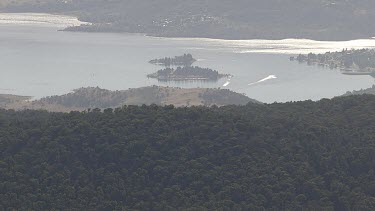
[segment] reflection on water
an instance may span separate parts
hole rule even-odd
[[[375,39],[366,39],[347,41],[317,41],[305,39],[295,39],[273,40],[223,40],[217,39],[195,38],[172,38],[173,40],[178,41],[183,41],[200,42],[212,47],[217,50],[230,50],[237,53],[258,53],[295,54],[320,53],[324,53],[330,51],[340,51],[343,49],[354,49],[371,48],[375,48]]]

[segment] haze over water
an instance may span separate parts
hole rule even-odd
[[[343,94],[348,91],[371,87],[375,80],[369,76],[349,76],[340,74],[339,70],[333,70],[316,67],[289,61],[289,56],[301,53],[335,51],[345,48],[366,48],[375,47],[375,40],[359,40],[343,42],[326,42],[290,39],[273,41],[261,40],[244,40],[236,41],[209,39],[187,38],[157,38],[134,34],[92,33],[59,32],[58,30],[68,26],[80,24],[75,18],[63,16],[53,16],[45,14],[0,14],[0,56],[1,60],[0,79],[0,93],[6,93],[39,97],[67,93],[76,88],[90,86],[97,86],[108,89],[117,90],[153,85],[164,85],[186,87],[220,87],[243,93],[252,98],[265,102],[281,102],[311,99],[316,100],[323,98],[329,98]],[[151,59],[162,57],[180,55],[184,53],[190,53],[199,60],[194,65],[215,69],[221,72],[235,75],[230,81],[221,80],[217,83],[195,82],[163,83],[153,79],[147,79],[146,75],[154,72],[161,68],[147,63]]]

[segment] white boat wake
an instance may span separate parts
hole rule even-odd
[[[278,78],[274,75],[269,75],[269,76],[256,82],[248,84],[249,86],[264,82],[265,81],[273,79],[274,79]]]
[[[222,86],[224,87],[228,86],[231,82],[231,80],[232,76],[229,76],[228,81]]]
[[[224,87],[228,86],[230,83],[230,81],[228,81],[222,86]]]

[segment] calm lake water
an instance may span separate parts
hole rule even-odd
[[[369,76],[352,76],[342,75],[339,71],[304,65],[289,61],[289,56],[300,53],[332,51],[344,48],[352,48],[375,47],[375,40],[360,40],[345,42],[320,42],[308,40],[294,40],[268,41],[264,40],[232,41],[209,39],[156,38],[133,34],[89,33],[58,32],[64,26],[77,24],[77,20],[69,18],[61,18],[56,16],[29,14],[0,14],[0,93],[4,93],[33,96],[37,98],[66,93],[80,87],[95,86],[112,90],[120,90],[152,85],[188,87],[218,87],[227,88],[263,102],[279,102],[303,100],[309,99],[316,100],[323,98],[329,98],[343,94],[347,91],[357,90],[370,87],[374,84],[374,79]],[[150,59],[162,57],[179,55],[184,53],[190,53],[199,60],[195,65],[215,69],[223,73],[228,73],[234,75],[230,82],[224,79],[216,83],[194,82],[164,83],[153,79],[147,79],[146,75],[156,71],[161,68],[147,63]]]

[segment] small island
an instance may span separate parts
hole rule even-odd
[[[370,75],[375,77],[375,49],[367,49],[351,50],[343,49],[342,51],[334,52],[329,52],[322,54],[318,54],[310,53],[306,55],[301,54],[296,57],[290,57],[290,61],[297,61],[300,63],[306,63],[309,65],[316,65],[333,69],[340,69],[343,74],[350,75]]]
[[[149,63],[168,67],[173,66],[190,66],[195,62],[198,60],[194,59],[192,55],[190,54],[185,54],[181,56],[176,56],[173,58],[167,57],[159,59],[154,59],[150,61],[149,62]]]
[[[154,78],[163,81],[172,81],[193,80],[199,80],[216,81],[222,78],[226,77],[230,77],[232,75],[226,74],[220,74],[218,71],[207,68],[203,68],[195,66],[196,67],[187,66],[183,66],[185,67],[169,68],[161,69],[155,73],[147,75],[148,78]]]

